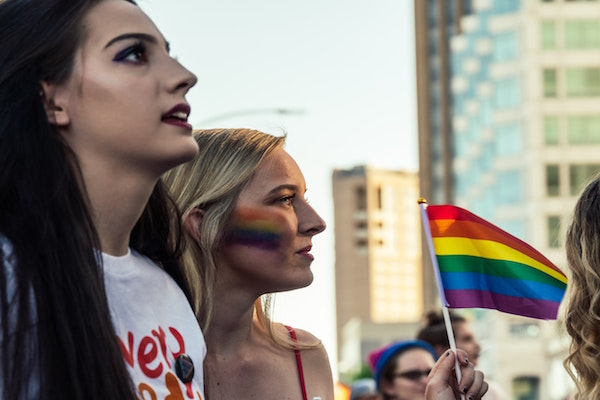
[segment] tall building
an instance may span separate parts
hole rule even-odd
[[[462,17],[472,12],[472,0],[414,0],[417,95],[420,193],[431,204],[453,203],[452,150],[451,98],[450,41],[452,36],[461,32]],[[425,257],[423,267],[424,301],[426,309],[433,308],[437,303],[437,290],[430,260]],[[427,251],[425,241],[422,250]]]
[[[473,0],[470,11],[461,17],[456,30],[448,35],[447,77],[448,135],[443,136],[438,133],[433,114],[419,110],[420,157],[420,165],[431,164],[431,169],[420,171],[421,185],[435,192],[440,176],[449,188],[444,200],[471,210],[534,246],[567,273],[562,238],[577,196],[585,183],[600,167],[597,155],[600,148],[600,1],[536,0]],[[521,318],[493,311],[474,310],[473,314],[480,325],[485,326],[483,340],[487,346],[486,357],[492,376],[516,398],[561,400],[571,386],[561,364],[566,351],[565,338],[558,323]],[[429,24],[435,21],[443,25],[439,12],[430,7],[440,2],[415,0],[415,14],[422,31],[433,31]],[[423,102],[437,104],[423,80],[435,81],[421,73],[418,89],[419,107]],[[417,59],[426,62],[417,66],[417,71],[430,71],[437,66],[435,59],[418,57],[427,50],[420,48]],[[524,362],[515,363],[516,357]]]
[[[423,311],[420,234],[421,224],[418,204],[419,190],[417,173],[411,172],[386,170],[365,166],[360,166],[346,170],[335,169],[332,176],[335,230],[335,274],[339,367],[342,373],[360,368],[360,363],[367,351],[384,344],[385,340],[398,339],[403,335],[402,324],[414,325],[421,318]],[[411,331],[404,336],[413,335]]]

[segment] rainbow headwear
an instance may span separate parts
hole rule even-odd
[[[426,342],[419,340],[405,340],[403,341],[399,341],[372,351],[367,355],[367,360],[372,371],[378,388],[381,376],[381,371],[391,359],[407,350],[414,348],[421,348],[429,352],[433,357],[434,361],[437,361],[438,356],[433,347]]]

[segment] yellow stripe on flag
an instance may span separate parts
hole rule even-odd
[[[516,262],[530,266],[543,272],[566,284],[568,280],[564,275],[515,249],[498,242],[487,240],[474,239],[458,237],[433,237],[433,243],[436,255],[442,256],[447,255],[464,255]]]

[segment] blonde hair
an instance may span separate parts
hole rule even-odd
[[[566,329],[571,338],[569,353],[564,362],[564,366],[575,382],[577,387],[577,392],[574,398],[580,400],[595,400],[600,398],[600,237],[600,174],[588,184],[577,201],[572,220],[567,232],[565,245],[568,264],[572,275],[569,280],[565,323]]]
[[[199,154],[195,159],[170,171],[163,177],[184,217],[195,208],[201,209],[204,213],[199,229],[199,241],[194,240],[189,234],[185,233],[186,247],[184,259],[188,272],[188,280],[192,286],[193,306],[203,331],[209,330],[214,308],[213,299],[214,284],[219,266],[218,257],[218,250],[239,194],[252,179],[261,162],[275,150],[284,147],[286,136],[275,136],[251,129],[211,129],[209,130],[195,130],[193,134],[199,146]],[[288,340],[280,338],[274,333],[271,317],[272,311],[272,294],[265,294],[256,301],[254,306],[256,318],[277,344],[289,347]]]

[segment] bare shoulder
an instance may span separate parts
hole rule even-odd
[[[333,380],[329,358],[326,350],[319,338],[318,338],[311,333],[302,329],[294,328],[299,342],[307,344],[314,344],[314,347],[300,351],[304,376],[308,396],[308,400],[318,396],[323,400],[333,400]]]

